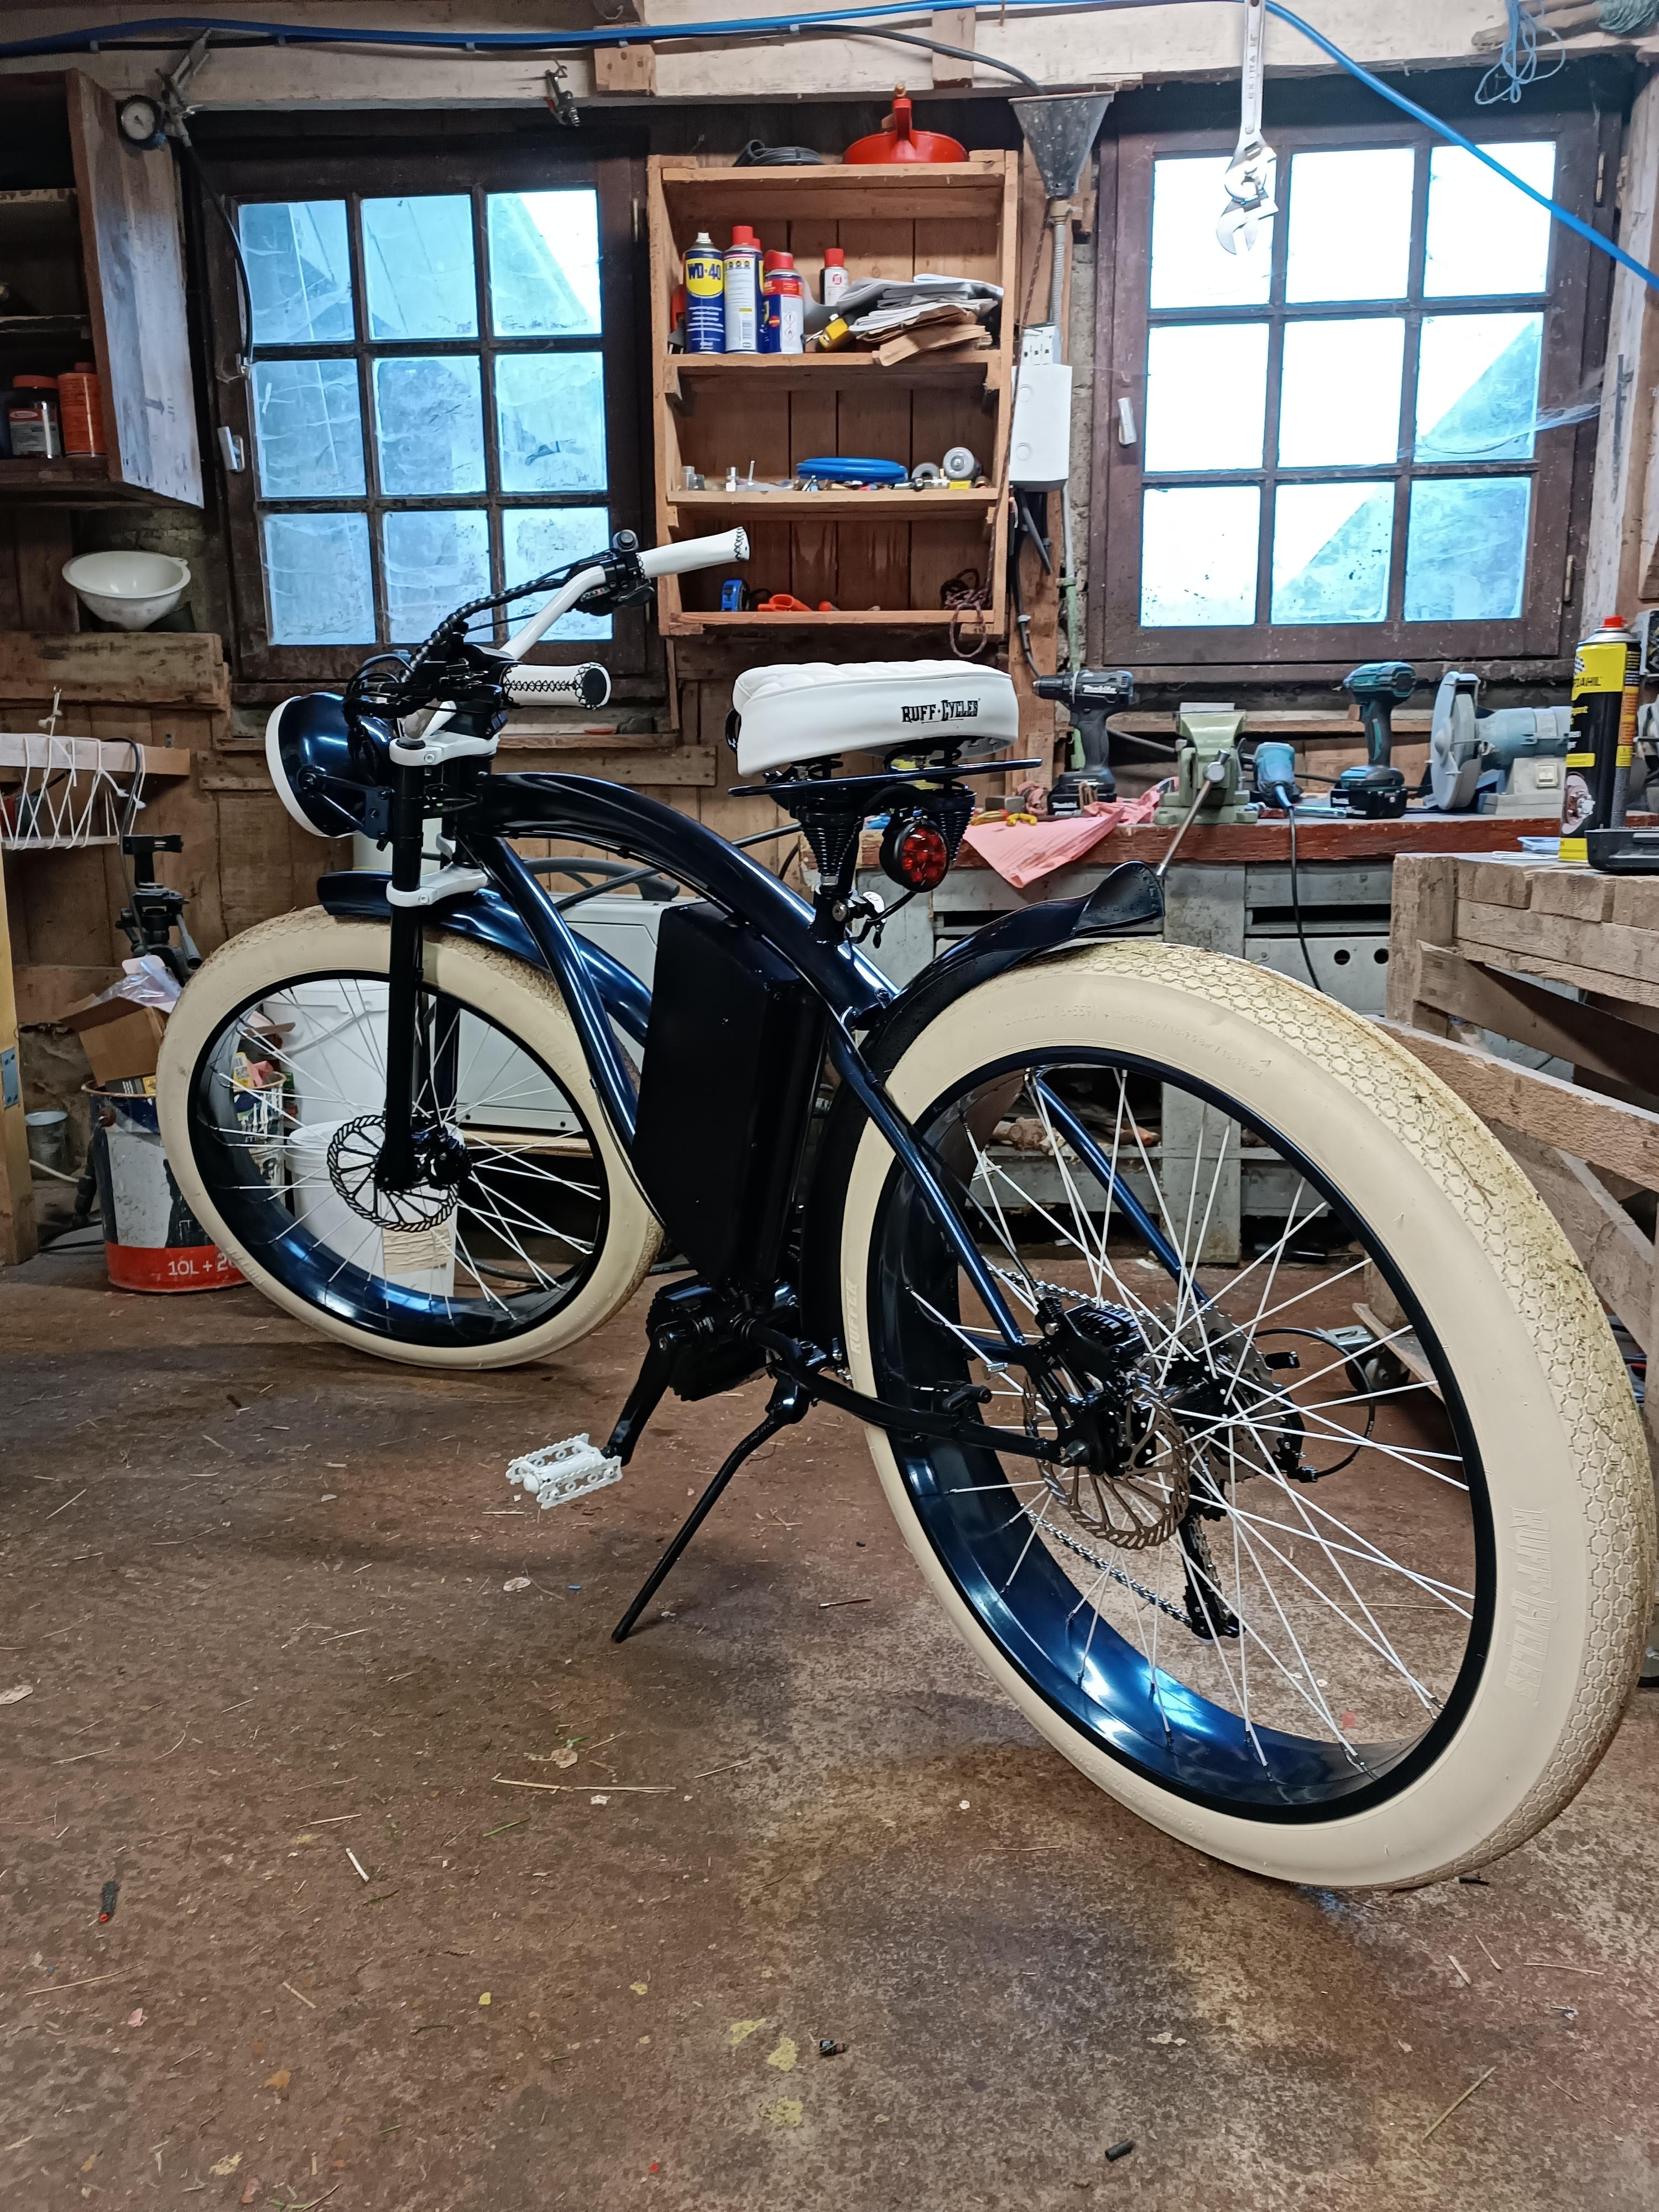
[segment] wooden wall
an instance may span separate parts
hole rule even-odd
[[[0,630],[0,729],[32,732],[50,713],[54,690],[62,701],[57,727],[65,735],[125,739],[188,754],[188,774],[149,780],[137,826],[143,831],[182,835],[184,852],[158,859],[158,878],[186,893],[191,932],[204,951],[258,920],[312,900],[316,876],[329,866],[349,865],[349,848],[310,836],[289,821],[263,771],[228,765],[222,749],[229,730],[228,678],[220,639],[199,634],[100,633],[71,637]],[[119,856],[111,846],[77,850],[8,854],[5,866],[20,1024],[50,1023],[64,1005],[112,981],[129,950],[117,919],[126,896]]]

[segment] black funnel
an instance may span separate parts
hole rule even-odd
[[[1014,100],[1011,104],[1036,161],[1048,199],[1064,201],[1073,197],[1112,95],[1109,92],[1097,94],[1052,96]]]

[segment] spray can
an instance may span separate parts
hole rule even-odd
[[[1577,647],[1575,657],[1570,744],[1566,763],[1559,857],[1565,863],[1588,861],[1587,836],[1591,832],[1621,826],[1625,818],[1637,715],[1638,683],[1634,642],[1621,617],[1613,614]]]
[[[789,252],[779,252],[774,267],[763,276],[759,349],[764,354],[801,355],[805,349],[805,288]]]
[[[708,232],[701,232],[684,258],[684,281],[686,297],[685,349],[690,354],[720,353],[724,350],[723,262]]]
[[[834,307],[848,288],[850,279],[846,268],[844,250],[836,246],[824,248],[821,286],[823,305]]]
[[[734,225],[723,264],[724,344],[726,353],[753,353],[758,350],[759,244],[753,229],[748,225]]]

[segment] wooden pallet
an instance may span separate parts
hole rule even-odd
[[[1491,1125],[1531,1178],[1568,1236],[1600,1297],[1646,1352],[1659,1337],[1659,1275],[1653,1240],[1638,1227],[1626,1202],[1659,1188],[1659,878],[1613,878],[1559,863],[1497,854],[1401,856],[1395,864],[1386,1026]],[[1568,1062],[1572,1080],[1519,1065],[1486,1048],[1484,1031]],[[1650,1443],[1659,1448],[1659,1389],[1645,1402]]]

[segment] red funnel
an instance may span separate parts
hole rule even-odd
[[[884,118],[881,131],[854,142],[846,151],[843,161],[848,165],[880,165],[912,162],[954,163],[965,161],[968,154],[961,143],[946,135],[914,127],[913,105],[902,86],[896,88],[891,112]]]

